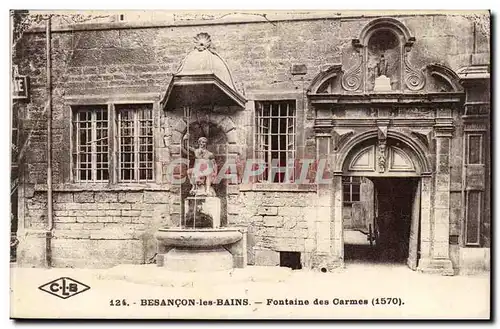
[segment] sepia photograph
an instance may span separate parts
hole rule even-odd
[[[491,11],[391,10],[48,10],[10,9],[10,319],[16,319],[321,320],[491,320],[492,117],[491,112]]]

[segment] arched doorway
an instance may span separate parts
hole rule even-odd
[[[340,234],[342,257],[347,265],[351,262],[382,263],[405,263],[413,270],[417,269],[419,259],[428,252],[428,245],[421,242],[429,240],[421,232],[428,232],[430,213],[429,203],[422,203],[422,187],[429,188],[430,176],[428,172],[427,160],[417,152],[414,145],[410,145],[396,134],[382,134],[374,132],[361,139],[353,140],[350,147],[341,150],[340,167],[335,178],[336,190],[334,200],[336,212],[340,220],[336,219]]]

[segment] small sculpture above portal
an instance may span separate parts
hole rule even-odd
[[[387,75],[388,68],[388,64],[384,56],[385,55],[381,53],[379,61],[375,67],[375,75],[374,86],[373,90],[376,91],[386,92],[392,90],[391,81],[391,80]]]
[[[377,75],[377,77],[382,76],[387,76],[387,62],[384,56],[384,54],[381,54],[380,59],[376,67]]]
[[[199,196],[217,196],[212,185],[217,175],[217,166],[214,154],[207,149],[208,140],[205,136],[198,139],[198,148],[191,147],[188,143],[189,137],[189,132],[184,137],[182,147],[186,153],[190,152],[194,154],[195,160],[193,168],[188,169],[188,174],[192,187],[189,193],[190,195]]]

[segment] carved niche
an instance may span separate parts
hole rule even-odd
[[[342,78],[342,86],[344,90],[354,92],[396,92],[405,90],[418,91],[425,86],[425,76],[422,70],[415,69],[410,63],[409,54],[415,41],[415,39],[405,25],[393,18],[380,18],[372,21],[365,26],[357,39],[353,39],[352,46],[357,56],[356,62],[346,70]]]

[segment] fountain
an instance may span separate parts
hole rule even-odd
[[[192,110],[203,111],[207,117],[215,106],[244,108],[245,99],[237,92],[227,65],[211,47],[210,35],[201,32],[195,38],[195,49],[190,52],[183,61],[179,70],[173,77],[162,102],[163,109],[184,109],[184,119],[187,129],[181,143],[181,154],[185,155],[190,168],[186,171],[190,186],[189,192],[181,187],[181,193],[183,216],[179,227],[160,228],[155,235],[158,245],[157,265],[173,271],[196,272],[225,270],[246,267],[246,230],[238,227],[223,227],[221,220],[227,208],[220,202],[224,188],[214,189],[214,181],[217,174],[217,167],[216,155],[207,148],[210,138],[218,138],[225,133],[221,131],[211,136],[208,131],[218,131],[217,127],[210,127],[209,123],[196,123],[197,129],[192,136],[190,131]],[[190,147],[191,143],[198,143],[196,148]]]

